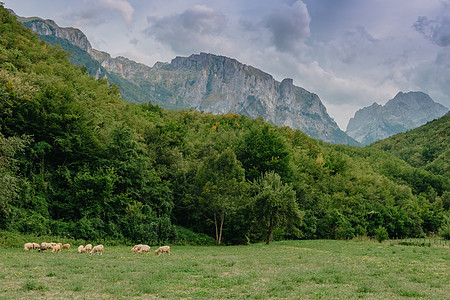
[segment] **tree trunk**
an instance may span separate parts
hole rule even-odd
[[[273,230],[273,227],[272,220],[270,220],[268,229],[267,234],[266,240],[266,244],[267,246],[270,242]]]
[[[221,218],[220,223],[221,221],[220,225],[219,236],[218,244],[220,245],[221,243],[223,228],[224,221],[225,211],[222,211],[221,214]]]
[[[218,230],[218,226],[217,222],[216,213],[214,213],[214,222],[215,230],[216,238],[216,242],[220,245],[219,235]]]
[[[270,242],[271,237],[272,233],[272,231],[269,231],[266,238],[266,244],[267,246]]]

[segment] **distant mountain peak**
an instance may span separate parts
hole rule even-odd
[[[430,96],[425,93],[418,91],[405,93],[400,91],[394,98],[389,100],[384,106],[374,103],[370,106],[361,109],[356,112],[354,117],[350,119],[347,128],[346,133],[364,145],[366,145],[378,140],[383,139],[395,134],[419,127],[427,122],[445,115],[449,111],[446,107],[433,101]]]

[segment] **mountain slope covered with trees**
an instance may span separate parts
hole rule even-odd
[[[425,125],[413,130],[399,134],[381,141],[374,143],[372,147],[389,152],[407,162],[413,167],[425,169],[437,174],[450,174],[450,147],[450,113],[447,114],[441,118],[429,122]]]
[[[255,120],[236,114],[215,115],[191,110],[169,111],[150,104],[131,104],[121,100],[118,86],[88,75],[85,68],[73,66],[61,48],[49,46],[21,24],[1,6],[0,15],[0,229],[27,233],[64,235],[79,238],[155,243],[186,241],[188,233],[192,243],[199,242],[204,235],[192,234],[189,230],[210,236],[218,243],[243,243],[284,238],[332,238],[345,239],[360,235],[373,236],[381,228],[392,237],[418,236],[439,229],[448,209],[449,174],[415,167],[381,149],[331,145],[311,138],[301,131],[272,125],[259,118]],[[438,147],[449,148],[445,142]]]

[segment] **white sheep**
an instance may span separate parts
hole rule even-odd
[[[70,251],[70,244],[66,244],[62,245],[61,249],[69,249]]]
[[[39,249],[40,247],[41,246],[37,243],[32,243],[33,245],[33,249]]]
[[[45,250],[52,249],[53,246],[51,245],[54,243],[48,243],[45,242],[41,243],[41,244],[38,251],[40,252]]]
[[[88,252],[92,250],[92,244],[87,244],[85,247],[85,252]]]
[[[56,243],[56,245],[52,246],[52,250],[51,253],[53,253],[61,251],[61,243]]]
[[[78,248],[78,253],[85,253],[86,251],[83,245],[80,245]]]
[[[102,255],[104,250],[104,246],[100,244],[101,245],[98,245],[92,248],[92,249],[89,254],[90,255],[94,254],[95,253]]]
[[[139,245],[136,245],[130,250],[135,253],[139,251],[140,247],[144,246],[141,244],[137,244]]]
[[[32,243],[25,243],[24,246],[24,251],[28,251],[34,249],[34,244]]]
[[[141,245],[141,246],[138,250],[137,252],[140,253],[146,252],[149,253],[150,251],[150,246],[146,245]]]
[[[164,253],[164,252],[168,253],[169,256],[170,254],[170,247],[168,246],[163,246],[159,247],[156,251],[155,249],[155,253],[154,251],[155,255],[159,255],[160,253]]]

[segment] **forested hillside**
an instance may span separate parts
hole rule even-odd
[[[449,214],[449,176],[432,168],[417,168],[381,149],[330,145],[309,137],[301,131],[273,126],[261,119],[254,120],[237,114],[215,115],[193,111],[167,111],[150,104],[130,104],[122,100],[117,86],[88,75],[85,68],[73,66],[61,48],[50,46],[26,29],[1,6],[0,18],[0,229],[37,234],[52,234],[77,238],[158,243],[163,241],[201,243],[208,240],[190,231],[207,234],[219,243],[243,243],[282,238],[330,238],[345,239],[360,235],[374,236],[377,231],[384,230],[392,237],[419,236],[439,229],[444,216]],[[435,154],[448,148],[448,142],[436,145]],[[443,170],[448,167],[448,161],[442,160]]]
[[[450,174],[450,121],[450,113],[439,119],[429,122],[425,125],[414,130],[399,134],[373,144],[372,147],[386,151],[393,154],[398,157],[407,162],[413,167],[425,169],[437,174],[448,175]]]
[[[120,94],[122,98],[128,102],[135,103],[146,103],[150,102],[158,104],[163,103],[159,100],[148,95],[143,88],[122,77],[117,74],[109,72],[103,68],[99,62],[95,60],[85,51],[69,42],[68,40],[50,35],[41,35],[40,38],[48,42],[52,45],[58,45],[69,54],[68,56],[71,63],[78,66],[85,66],[89,74],[97,78],[107,78],[109,82],[116,83],[120,88]],[[27,23],[23,24],[27,26]]]

